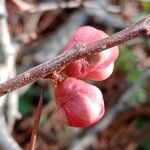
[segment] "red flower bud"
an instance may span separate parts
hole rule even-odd
[[[69,126],[76,127],[87,127],[92,125],[101,119],[105,112],[103,98],[101,91],[95,86],[89,84],[83,81],[73,78],[70,77],[66,79],[57,86],[55,90],[55,94],[57,106],[57,110],[56,111],[58,120]]]
[[[78,60],[70,64],[66,67],[65,71],[69,76],[77,78],[84,78],[94,80],[103,80],[107,78],[112,74],[114,65],[114,61],[117,59],[119,52],[118,48],[116,45],[115,47],[108,49],[99,53],[95,55],[89,56],[89,58],[86,58]],[[85,27],[81,27],[74,33],[69,42],[63,50],[64,51],[66,51],[72,48],[74,45],[79,43],[86,44],[98,41],[99,40],[108,37],[108,35],[102,31],[89,26],[83,26]]]

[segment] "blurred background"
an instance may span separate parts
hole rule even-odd
[[[112,75],[107,80],[100,82],[91,82],[99,88],[103,93],[106,109],[106,113],[102,120],[95,125],[88,128],[80,129],[67,127],[57,122],[54,114],[55,104],[53,92],[54,84],[49,80],[41,80],[26,86],[1,98],[0,109],[0,149],[12,149],[16,150],[20,147],[26,150],[30,140],[35,112],[40,96],[41,88],[44,87],[44,103],[36,146],[37,150],[90,150],[150,150],[150,72],[150,37],[139,37],[119,46],[120,50],[120,54],[118,59],[115,64],[115,69]],[[0,83],[4,82],[17,74],[19,74],[41,63],[52,59],[59,54],[71,36],[75,29],[84,25],[89,25],[104,31],[110,35],[115,33],[125,28],[131,24],[136,22],[150,13],[150,0],[5,0],[0,0],[0,51]]]

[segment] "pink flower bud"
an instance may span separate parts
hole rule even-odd
[[[69,126],[76,127],[86,127],[90,126],[94,124],[101,119],[105,112],[103,98],[101,91],[95,86],[89,84],[83,81],[73,78],[70,77],[66,79],[57,86],[55,90],[55,94],[57,106],[56,113],[57,111],[57,116],[58,120]]]
[[[113,72],[114,62],[117,58],[119,53],[118,47],[116,45],[115,47],[108,49],[99,53],[98,54],[89,56],[89,58],[86,58],[78,60],[70,64],[66,67],[65,71],[69,76],[77,78],[84,78],[94,80],[104,80],[109,77],[112,73]],[[104,38],[108,37],[108,35],[102,31],[89,26],[83,26],[85,27],[81,27],[74,33],[69,42],[65,47],[63,50],[64,51],[70,50],[74,45],[79,43],[83,44],[87,44],[92,43]]]

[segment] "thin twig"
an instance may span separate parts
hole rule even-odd
[[[35,146],[36,142],[38,129],[39,125],[40,119],[41,114],[43,105],[43,91],[42,91],[39,101],[37,109],[35,115],[34,123],[32,131],[31,140],[29,148],[29,150],[35,150]]]
[[[119,32],[109,37],[90,44],[85,44],[87,45],[82,44],[78,44],[73,47],[70,51],[64,52],[63,53],[52,60],[41,64],[33,68],[32,68],[25,72],[8,81],[5,82],[0,85],[0,96],[24,86],[35,81],[45,77],[49,74],[53,73],[54,71],[58,70],[62,67],[63,67],[72,62],[77,60],[99,52],[115,46],[120,44],[137,37],[144,35],[149,35],[150,33],[150,16],[148,16],[138,22]]]

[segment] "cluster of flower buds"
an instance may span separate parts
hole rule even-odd
[[[95,86],[82,81],[82,79],[87,79],[91,80],[100,81],[107,79],[112,73],[114,68],[114,63],[118,56],[119,52],[118,47],[114,47],[82,59],[80,59],[68,65],[63,71],[69,76],[58,84],[55,89],[55,94],[57,106],[56,111],[58,120],[66,125],[74,127],[87,127],[93,125],[103,117],[105,110],[103,97],[101,91]],[[73,35],[68,43],[64,48],[63,51],[67,51],[74,47],[74,45],[79,44],[87,44],[95,42],[104,38],[108,37],[108,35],[102,31],[89,26],[83,26],[78,29]]]

